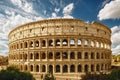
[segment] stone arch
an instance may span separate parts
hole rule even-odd
[[[30,53],[30,59],[33,59],[33,53]]]
[[[30,71],[33,71],[33,65],[30,65]]]
[[[51,52],[49,52],[48,57],[48,59],[53,59],[53,53]]]
[[[60,46],[60,40],[58,39],[56,39],[56,46]]]
[[[63,47],[64,46],[67,46],[68,44],[68,40],[66,39],[65,38],[62,42]]]
[[[42,53],[42,59],[45,59],[46,57],[46,55],[43,51]]]
[[[28,47],[28,43],[26,42],[24,42],[24,48],[27,48]]]
[[[35,42],[35,47],[39,47],[39,41],[37,39]]]
[[[63,60],[64,59],[68,59],[68,55],[67,52],[63,52],[62,55]]]
[[[36,52],[35,57],[35,59],[39,59],[39,54],[40,53]]]
[[[94,72],[94,65],[92,63],[91,68],[91,72]]]
[[[79,63],[78,68],[77,72],[78,70],[78,72],[82,72],[82,67]]]
[[[63,65],[63,73],[69,72],[68,71],[68,66],[67,65]]]
[[[20,48],[23,48],[23,43],[20,43]]]
[[[74,46],[75,45],[75,41],[76,40],[72,39],[70,41],[70,46]]]
[[[49,65],[49,71],[53,73],[53,66],[51,65]]]
[[[25,69],[23,70],[27,71],[28,69],[27,65],[24,66]]]
[[[95,43],[94,45],[94,41],[91,40],[90,46],[93,47],[94,47]]]
[[[49,40],[49,46],[53,46],[53,40]]]
[[[96,45],[97,49],[99,46],[99,42],[97,40]]]
[[[77,57],[78,59],[82,59],[82,53],[81,52],[77,52]]]
[[[30,47],[34,47],[34,45],[33,41],[30,41]]]
[[[60,65],[56,65],[56,72],[60,72]]]
[[[36,72],[39,72],[39,65],[36,65]]]
[[[100,59],[100,55],[97,51],[96,55],[96,59]]]
[[[78,46],[81,46],[82,44],[82,42],[79,38],[78,40]]]
[[[88,46],[88,40],[85,39],[84,41],[84,45],[85,47]]]
[[[91,52],[91,59],[94,59],[95,54],[93,53],[95,52]]]
[[[100,71],[100,65],[98,63],[96,66],[96,71]]]
[[[75,72],[75,65],[71,65],[70,68],[70,72]]]
[[[75,54],[76,53],[72,52],[70,54],[70,59],[75,59]]]
[[[56,59],[60,59],[60,52],[56,52],[55,57]]]
[[[89,66],[86,64],[84,67],[84,71],[87,72],[88,72]]]
[[[44,65],[42,65],[42,72],[46,72],[46,66]]]
[[[85,52],[84,57],[86,59],[88,59],[89,58],[88,53],[89,52]]]
[[[45,47],[46,45],[46,41],[44,40],[42,40],[42,47]]]

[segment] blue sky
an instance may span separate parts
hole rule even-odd
[[[120,0],[0,0],[0,55],[8,55],[8,39],[7,37],[10,31],[16,27],[22,24],[33,21],[46,19],[57,18],[75,18],[82,19],[83,21],[91,23],[93,21],[97,21],[102,23],[108,26],[112,31],[111,37],[112,45],[112,53],[115,54],[119,54],[120,52],[120,14]]]

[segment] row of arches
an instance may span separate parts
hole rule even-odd
[[[81,52],[77,51],[79,52],[71,51],[68,52],[66,51],[58,52],[60,51],[54,52],[46,52],[42,51],[44,52],[30,52],[27,54],[28,53],[18,54],[11,54],[9,55],[9,59],[13,60],[17,59],[15,60],[20,59],[27,60],[28,59],[33,60],[31,59],[35,60],[33,59],[40,59],[38,60],[43,59],[109,59],[112,57],[109,55],[112,55],[108,52]]]
[[[97,71],[98,72],[106,70],[109,70],[110,66],[111,65],[105,64],[87,64],[83,65],[79,64],[77,65],[71,64],[73,65],[65,65],[67,64],[63,65],[47,65],[49,66],[42,64],[44,65],[29,65],[31,66],[25,65],[24,66],[22,65],[20,66],[20,70],[23,71],[28,71],[29,70],[31,72],[45,72],[49,71],[55,73],[62,73],[60,72],[65,73],[71,72],[69,73],[80,72],[96,72]]]
[[[101,48],[110,49],[110,44],[109,44],[106,42],[94,40],[84,39],[51,39],[47,41],[46,39],[42,39],[44,40],[39,40],[27,41],[16,43],[15,43],[11,45],[10,46],[11,51],[12,50],[17,49],[28,48],[32,48],[36,47],[35,48],[39,47],[43,47],[50,46],[48,47],[61,46],[73,46],[78,45],[76,46],[90,47],[96,47]]]

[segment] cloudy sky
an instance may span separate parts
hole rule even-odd
[[[106,25],[110,28],[111,28],[112,32],[111,38],[112,42],[112,53],[115,54],[119,54],[120,52],[120,0],[0,0],[0,55],[8,55],[8,33],[15,27],[28,22],[44,19],[57,18],[76,18],[81,19],[86,22],[98,21]]]

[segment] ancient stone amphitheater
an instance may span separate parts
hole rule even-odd
[[[42,20],[28,23],[17,27],[10,32],[8,36],[9,40],[9,65],[14,65],[18,67],[21,71],[30,71],[34,76],[37,80],[41,79],[41,75],[43,75],[49,71],[53,72],[53,73],[57,80],[76,80],[80,79],[81,75],[85,74],[86,72],[95,73],[105,72],[109,72],[111,65],[111,39],[110,41],[111,35],[111,31],[108,27],[103,24],[97,22],[87,23],[79,19],[49,19],[47,20]]]

